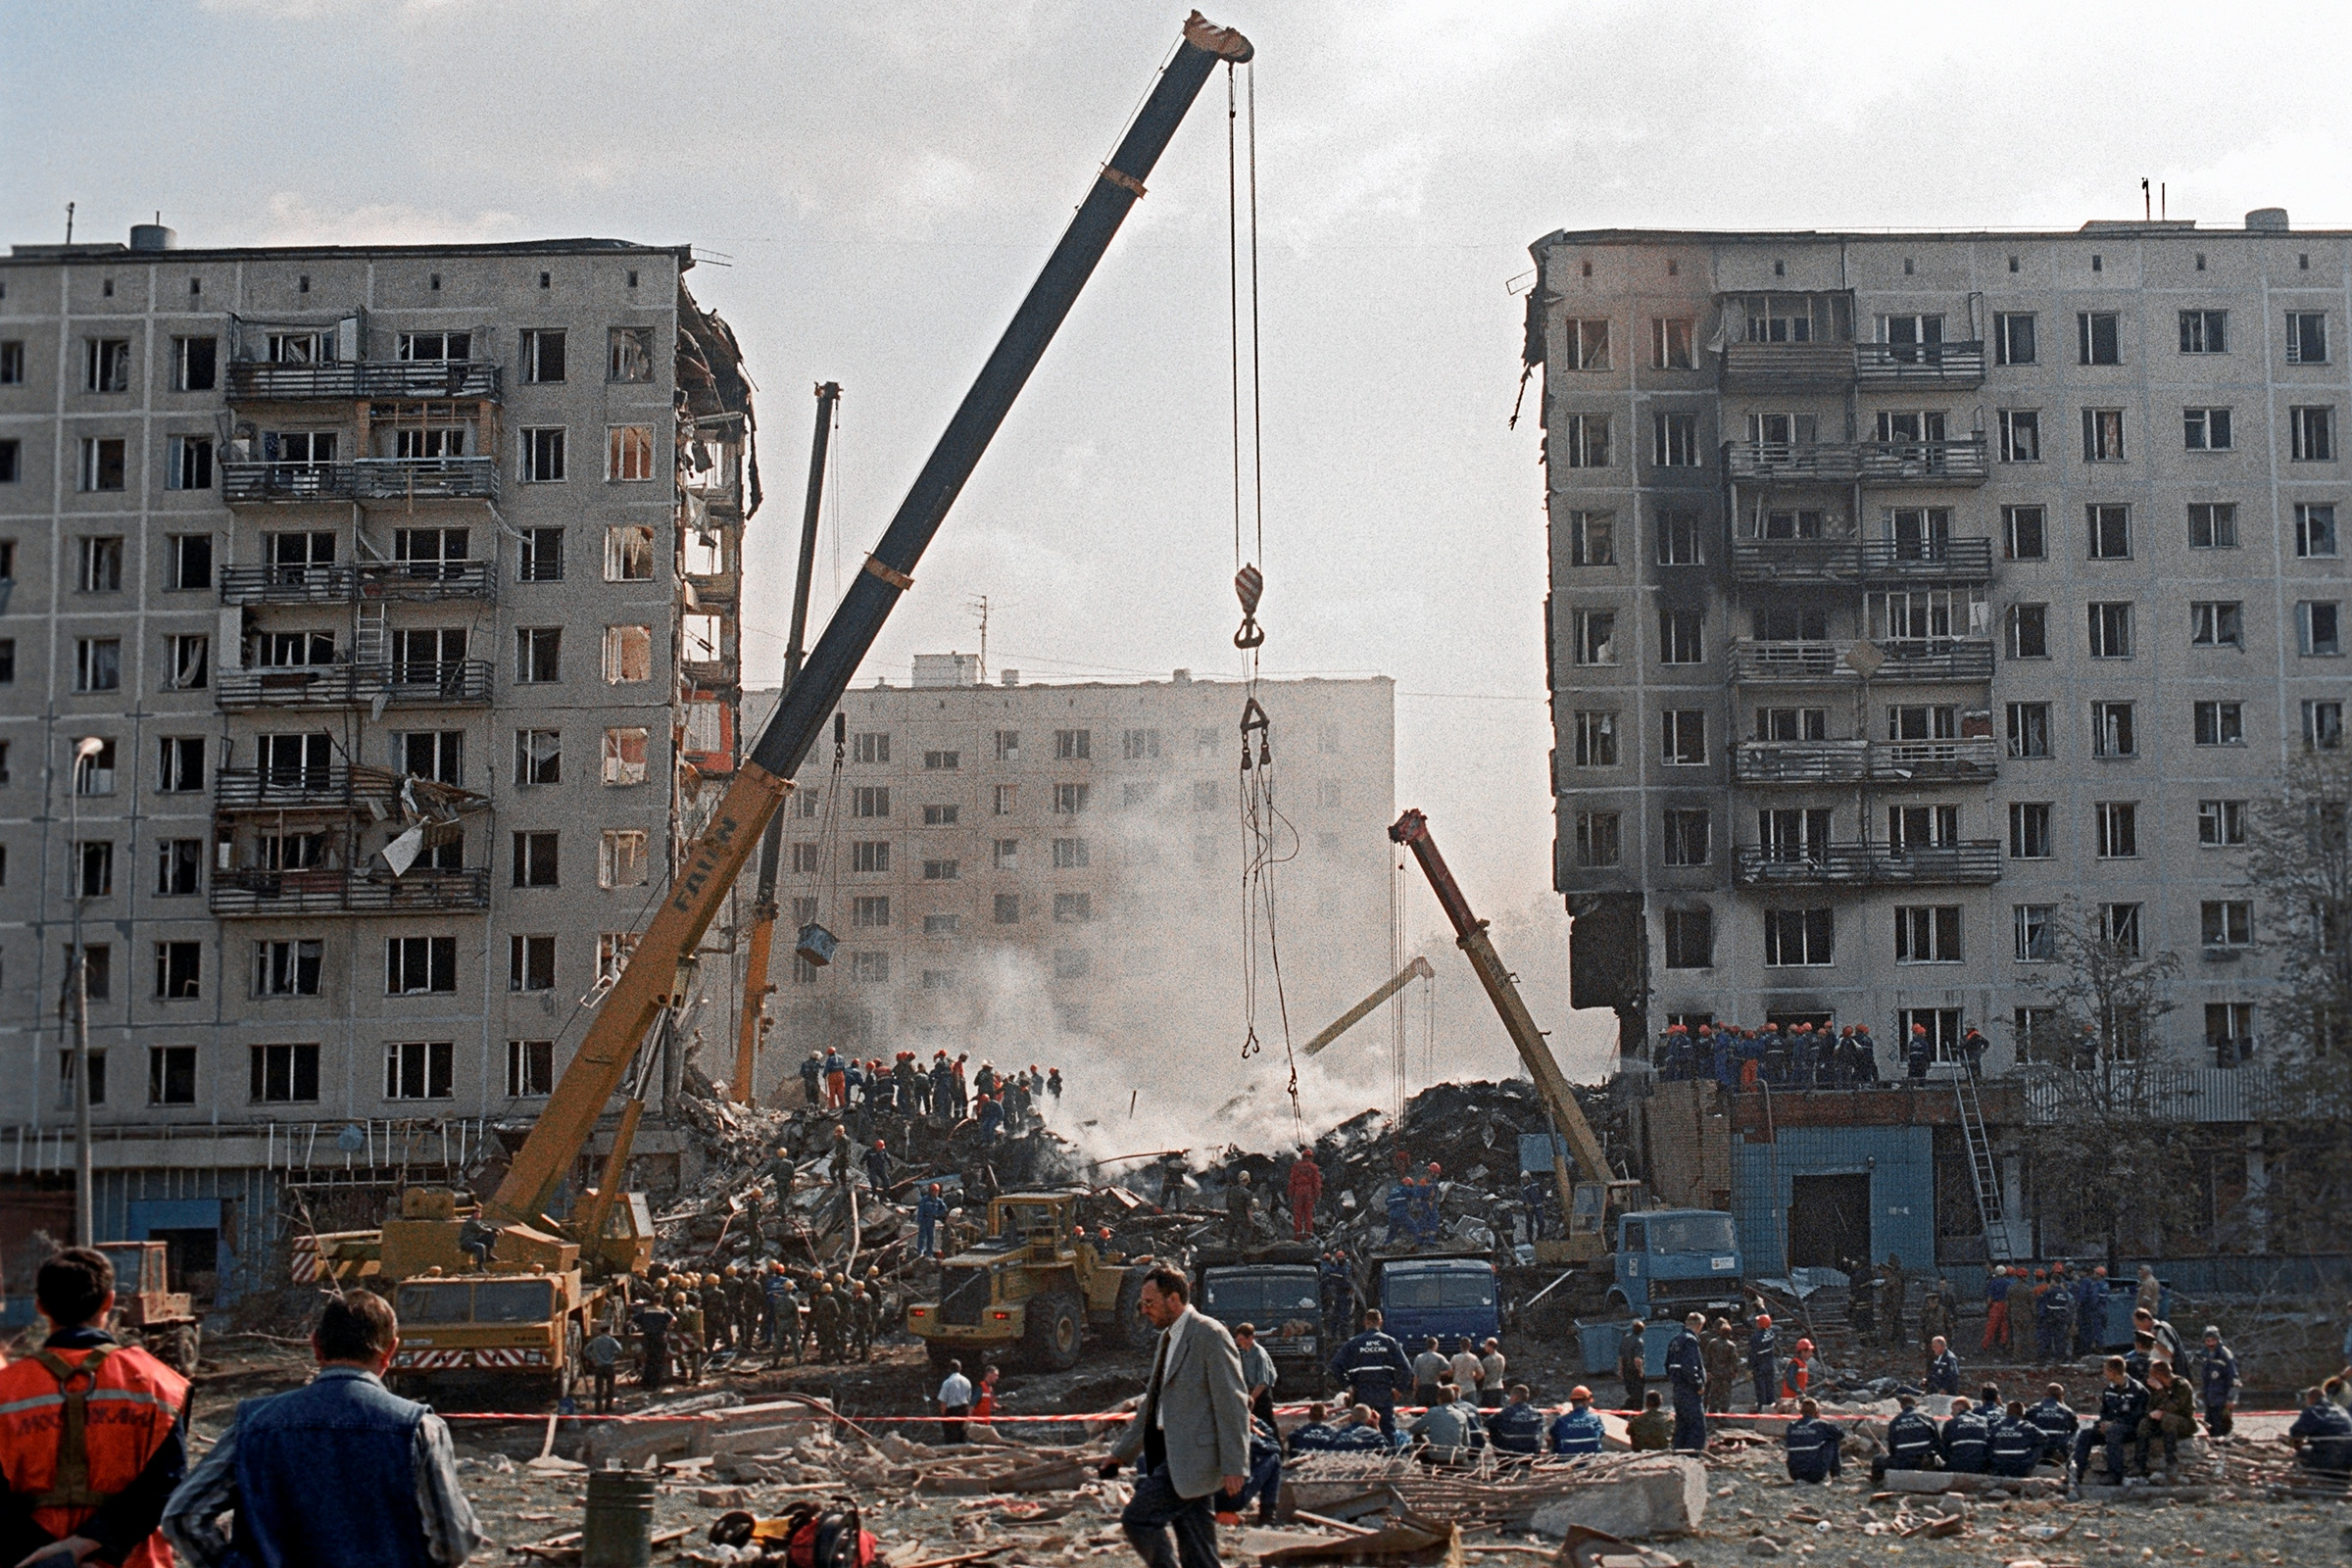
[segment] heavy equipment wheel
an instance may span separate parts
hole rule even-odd
[[[1083,1348],[1084,1317],[1081,1303],[1076,1296],[1058,1292],[1033,1298],[1029,1303],[1020,1350],[1026,1363],[1043,1370],[1061,1371],[1075,1365]]]
[[[1141,1293],[1148,1270],[1141,1266],[1128,1269],[1117,1297],[1114,1330],[1119,1342],[1130,1349],[1148,1350],[1153,1348],[1158,1332],[1141,1312]]]

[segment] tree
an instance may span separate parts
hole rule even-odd
[[[2278,1104],[2293,1111],[2276,1126],[2268,1208],[2282,1243],[2291,1249],[2304,1239],[2331,1250],[2341,1247],[2341,1217],[2352,1199],[2352,752],[2312,752],[2291,766],[2278,796],[2258,804],[2248,833],[2250,882],[2263,894],[2262,932],[2276,986],[2264,1004],[2263,1055],[2276,1076]]]
[[[2165,1202],[2194,1186],[2191,1131],[2165,1102],[2171,1073],[2161,1057],[2157,1024],[2177,1005],[2169,995],[2180,965],[2178,954],[2143,949],[2137,906],[2087,906],[2072,900],[2057,910],[2051,925],[2051,961],[2043,990],[2048,1004],[2028,1040],[2019,1042],[2035,1120],[2034,1154],[2042,1218],[2072,1240],[2103,1239],[2112,1265],[2129,1246],[2142,1250],[2157,1239],[2147,1230],[2179,1206]]]

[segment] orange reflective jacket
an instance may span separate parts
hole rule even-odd
[[[187,1381],[141,1348],[101,1345],[90,1348],[43,1349],[0,1368],[0,1476],[10,1493],[28,1502],[35,1524],[63,1539],[113,1495],[128,1488],[167,1440],[187,1397]],[[125,1557],[123,1568],[170,1568],[173,1554],[158,1533]]]

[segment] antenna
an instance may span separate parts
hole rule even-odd
[[[76,203],[70,201],[66,206],[67,222],[65,243],[69,245],[73,244],[73,234]]]
[[[2160,182],[2158,188],[2159,216],[2161,220],[2169,220],[2169,203],[2166,182]]]
[[[976,684],[987,685],[987,640],[990,615],[990,601],[986,595],[978,595],[967,601],[965,609],[976,618],[980,641]]]
[[[2143,176],[2139,181],[2143,197],[2143,220],[2153,220],[2149,178]]]

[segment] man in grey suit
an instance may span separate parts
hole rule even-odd
[[[1151,1379],[1136,1416],[1121,1433],[1100,1474],[1114,1477],[1123,1461],[1140,1460],[1140,1474],[1121,1519],[1122,1529],[1148,1568],[1218,1568],[1213,1502],[1215,1494],[1238,1494],[1249,1473],[1249,1406],[1237,1348],[1224,1325],[1190,1308],[1188,1284],[1182,1272],[1162,1265],[1149,1272],[1140,1293],[1143,1315],[1161,1331]]]

